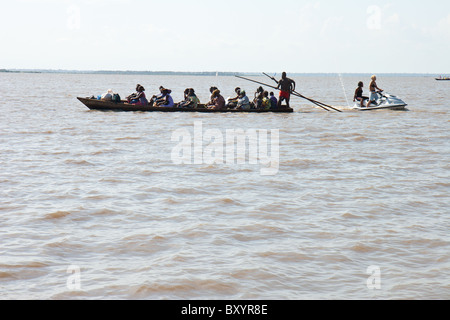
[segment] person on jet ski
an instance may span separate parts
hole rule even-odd
[[[379,88],[378,87],[376,82],[377,78],[374,74],[371,78],[372,80],[369,87],[371,93],[370,96],[367,106],[368,109],[373,101],[375,103],[377,100],[378,98],[377,89],[379,92],[383,92],[383,90]]]
[[[356,101],[360,101],[360,106],[362,109],[364,101],[370,98],[363,96],[363,89],[364,85],[363,82],[359,82],[358,84],[358,88],[356,89],[353,101],[356,102]]]

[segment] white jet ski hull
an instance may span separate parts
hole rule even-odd
[[[382,94],[378,93],[378,98],[376,102],[371,103],[369,108],[367,108],[368,99],[364,100],[362,108],[360,102],[356,102],[353,108],[355,110],[363,111],[380,110],[386,109],[393,110],[405,110],[407,105],[405,102],[395,96],[388,94]]]
[[[388,105],[380,106],[368,107],[370,108],[365,107],[361,108],[359,102],[357,105],[356,103],[353,109],[356,110],[362,111],[381,110],[385,109],[396,110],[405,110],[407,106],[406,104],[400,105]]]

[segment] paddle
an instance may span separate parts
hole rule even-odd
[[[331,111],[326,108],[328,108],[332,109],[338,112],[343,112],[333,107],[318,101],[313,99],[309,98],[306,97],[294,90],[293,93],[297,96],[307,100],[328,111]],[[264,75],[268,77],[274,81],[278,84],[280,82],[275,79],[275,78],[270,76],[263,72]]]

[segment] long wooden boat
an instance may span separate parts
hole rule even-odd
[[[436,78],[437,81],[450,81],[450,78]]]
[[[107,111],[128,112],[189,112],[212,113],[292,113],[295,111],[291,108],[285,108],[270,110],[259,110],[255,109],[247,110],[235,110],[231,109],[219,111],[220,110],[213,110],[205,108],[205,105],[201,105],[197,108],[162,107],[146,106],[138,106],[130,104],[124,101],[118,102],[106,101],[89,98],[82,98],[78,97],[77,99],[87,107],[91,110]]]

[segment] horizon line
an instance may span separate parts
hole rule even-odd
[[[160,71],[138,70],[104,70],[60,69],[20,68],[1,68],[0,72],[5,73],[11,72],[12,73],[16,72],[21,73],[71,73],[94,74],[144,74],[169,75],[173,74],[180,75],[254,75],[261,75],[263,72],[258,72],[246,71],[242,72],[228,71],[172,71],[164,70]],[[353,75],[361,75],[374,74],[369,72],[288,72],[288,74],[297,75],[332,75],[336,74]],[[388,75],[443,75],[448,73],[420,72],[375,72],[375,74]],[[272,72],[266,72],[269,74],[279,74]],[[283,72],[279,72],[280,76]]]

